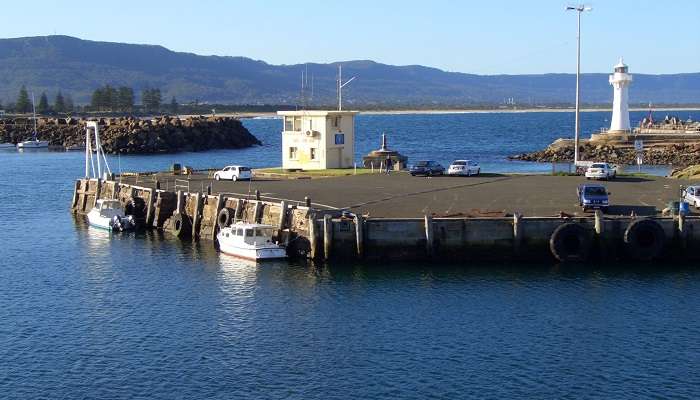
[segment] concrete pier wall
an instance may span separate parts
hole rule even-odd
[[[700,217],[606,217],[601,214],[589,217],[573,218],[515,216],[506,218],[435,218],[431,217],[396,219],[343,215],[337,210],[318,210],[285,202],[270,202],[256,199],[197,192],[174,192],[107,181],[81,179],[76,182],[71,208],[74,213],[86,214],[99,198],[118,199],[146,228],[155,228],[183,239],[214,241],[218,230],[218,215],[226,207],[232,221],[259,222],[277,227],[276,239],[287,244],[289,256],[339,260],[364,259],[377,261],[435,259],[474,260],[577,260],[581,258],[605,260],[698,259],[700,255],[695,249],[700,245]]]

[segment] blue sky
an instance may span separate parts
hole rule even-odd
[[[420,64],[452,71],[483,74],[513,74],[575,71],[576,13],[564,11],[564,6],[577,3],[550,0],[514,1],[509,0],[477,1],[424,0],[420,1],[306,1],[170,0],[113,1],[75,0],[69,2],[36,0],[31,2],[11,2],[3,5],[0,14],[0,37],[15,37],[60,34],[95,40],[164,45],[169,49],[207,55],[245,56],[277,64],[287,64],[367,59],[396,65]],[[632,72],[655,73],[700,72],[700,0],[654,1],[648,0],[628,1],[588,1],[594,10],[582,16],[582,72],[608,72],[622,54]]]

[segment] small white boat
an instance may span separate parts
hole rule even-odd
[[[132,229],[136,226],[132,216],[126,216],[120,202],[116,200],[100,199],[87,215],[88,223],[93,226],[104,229],[116,231],[124,231]]]
[[[279,259],[287,257],[285,246],[273,241],[274,226],[254,223],[248,223],[238,222],[226,227],[222,228],[217,235],[220,251],[227,254],[247,259],[254,260]]]
[[[31,149],[48,148],[49,144],[49,142],[47,141],[43,141],[35,139],[31,139],[31,140],[22,141],[17,144],[17,147],[21,149]]]
[[[16,149],[16,145],[12,143],[0,143],[0,150],[3,150]]]

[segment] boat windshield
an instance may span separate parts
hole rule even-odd
[[[254,236],[267,237],[272,237],[273,233],[273,229],[268,227],[264,228],[256,228],[255,231],[256,235]]]

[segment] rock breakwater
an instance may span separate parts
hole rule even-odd
[[[671,165],[678,168],[682,168],[691,165],[700,164],[700,143],[692,143],[688,144],[676,144],[650,147],[644,150],[643,163],[647,165]],[[579,147],[580,159],[585,160],[607,162],[615,164],[636,164],[636,151],[630,146],[623,147],[608,145],[596,145],[585,143]],[[511,160],[542,162],[573,162],[574,156],[574,146],[570,144],[563,144],[551,145],[544,150],[514,155],[507,157]]]
[[[201,151],[213,149],[245,148],[262,143],[246,129],[238,119],[226,117],[191,117],[183,118],[164,116],[153,119],[141,119],[130,117],[98,119],[101,141],[106,153],[137,154],[164,153],[186,151]],[[65,118],[38,118],[37,123],[37,137],[41,140],[47,140],[51,146],[61,146],[67,148],[73,146],[83,146],[85,141],[85,126],[87,119]],[[13,118],[11,119],[0,119],[0,142],[10,142],[14,143],[31,138],[33,134],[33,122],[31,118]]]

